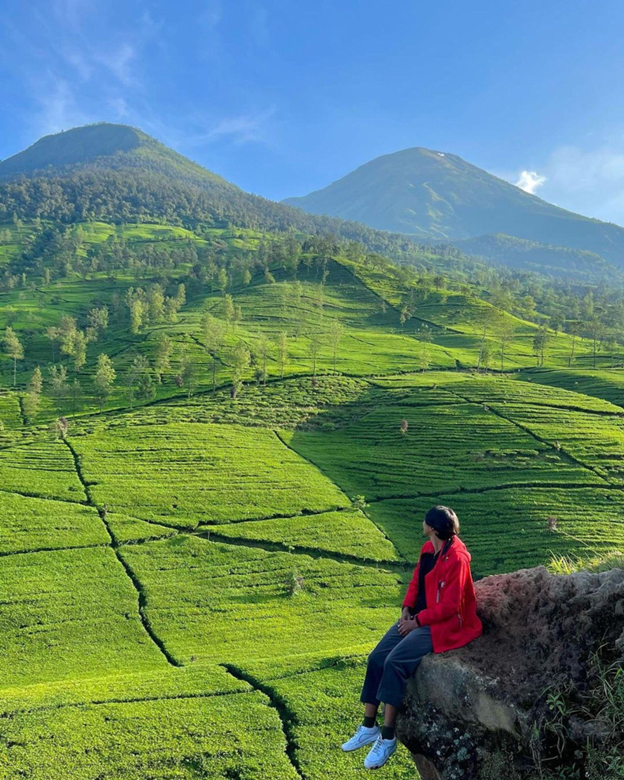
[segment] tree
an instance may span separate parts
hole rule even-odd
[[[195,384],[196,372],[194,363],[191,358],[189,358],[187,354],[184,354],[182,361],[180,374],[183,384],[187,389],[188,397],[190,400]]]
[[[594,314],[588,324],[588,329],[590,337],[592,340],[592,361],[594,370],[596,367],[598,344],[604,336],[605,329],[598,316]]]
[[[228,286],[229,282],[229,278],[227,272],[224,268],[221,268],[217,275],[217,289],[219,289],[222,295],[223,295]]]
[[[131,408],[135,399],[148,399],[152,397],[154,393],[154,389],[150,364],[148,358],[144,355],[140,354],[135,357],[125,376],[125,380],[129,395]]]
[[[283,380],[286,365],[288,360],[288,341],[286,333],[282,331],[279,334],[277,340],[278,357],[280,366],[280,376]]]
[[[312,361],[312,369],[313,377],[316,377],[317,359],[322,343],[322,337],[320,332],[318,329],[314,329],[309,335],[310,342],[309,347],[310,356]]]
[[[496,325],[496,334],[498,338],[500,359],[500,370],[504,372],[504,363],[507,346],[514,336],[515,330],[515,325],[513,319],[502,313],[501,314]]]
[[[109,397],[112,391],[112,387],[116,377],[116,372],[111,361],[110,357],[103,353],[98,355],[96,371],[93,379],[96,395],[100,403],[100,411]]]
[[[571,344],[570,353],[568,357],[568,367],[572,367],[571,366],[575,358],[575,353],[576,341],[581,332],[581,323],[578,321],[570,321],[567,325],[567,331],[571,338]]]
[[[28,423],[33,423],[36,418],[39,411],[41,400],[41,395],[43,387],[43,375],[38,365],[34,370],[28,385],[28,393],[22,400],[22,406],[25,417]]]
[[[3,348],[6,355],[13,360],[14,367],[13,378],[13,386],[16,386],[16,372],[17,360],[22,360],[24,357],[24,348],[13,328],[7,326],[3,340]]]
[[[150,323],[155,324],[162,322],[165,317],[165,296],[162,288],[160,284],[155,284],[150,286],[147,292],[147,300],[148,314]]]
[[[338,320],[333,319],[329,331],[329,336],[333,352],[333,369],[336,373],[336,368],[337,352],[340,342],[344,336],[345,330],[344,326]]]
[[[242,386],[242,380],[244,375],[250,364],[251,356],[244,342],[240,341],[235,346],[232,356],[232,383],[231,394],[232,398],[236,398]]]
[[[73,358],[75,371],[79,373],[86,362],[86,354],[88,339],[83,331],[76,331],[73,342],[72,356]]]
[[[433,333],[431,328],[425,324],[418,330],[418,338],[421,344],[420,351],[420,366],[421,370],[425,371],[429,368],[430,362],[430,346],[433,341]]]
[[[537,366],[543,366],[544,364],[545,352],[546,346],[550,337],[547,324],[543,323],[535,332],[533,340],[533,353],[537,359]]]
[[[156,346],[155,355],[154,372],[157,378],[158,383],[162,383],[162,379],[165,372],[169,371],[171,366],[171,358],[173,351],[173,340],[166,334],[164,333],[159,335]]]
[[[54,397],[58,399],[64,398],[68,390],[67,375],[67,370],[65,366],[61,365],[58,366],[54,365],[50,368],[50,381],[51,391]]]
[[[209,313],[205,313],[202,319],[202,329],[204,344],[212,358],[212,380],[213,394],[216,389],[216,376],[217,356],[218,350],[222,347],[225,336],[225,327],[223,321],[214,317]]]
[[[258,341],[258,356],[261,362],[260,379],[263,385],[266,385],[267,371],[267,363],[271,347],[271,343],[266,334],[260,334]]]
[[[224,317],[229,327],[233,324],[235,320],[236,312],[234,303],[232,295],[226,294],[224,297],[223,305]]]
[[[486,344],[486,338],[489,330],[496,318],[497,314],[497,310],[491,306],[487,306],[482,309],[479,317],[481,324],[482,330],[477,367],[477,371],[480,371],[483,363],[483,356]]]
[[[109,312],[108,307],[104,306],[100,308],[95,307],[90,310],[87,316],[87,337],[89,341],[97,341],[100,335],[100,332],[105,330],[108,328],[109,320]]]
[[[138,334],[142,326],[145,314],[145,306],[142,300],[135,298],[130,305],[130,321],[131,333],[135,335]]]

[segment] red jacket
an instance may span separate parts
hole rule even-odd
[[[418,613],[418,623],[423,626],[430,626],[433,650],[435,654],[463,646],[482,634],[483,629],[482,624],[476,613],[476,597],[470,569],[471,556],[463,542],[456,535],[452,544],[444,555],[440,554],[433,569],[425,577],[427,608]],[[417,600],[420,558],[403,602],[404,607],[414,608]],[[432,542],[427,540],[420,552],[435,552]]]

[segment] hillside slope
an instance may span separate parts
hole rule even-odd
[[[453,245],[469,256],[482,258],[493,263],[520,269],[551,275],[590,279],[594,279],[598,276],[613,281],[614,275],[619,276],[618,270],[597,253],[563,246],[555,246],[503,234],[494,234],[465,239],[453,240]]]
[[[594,252],[615,263],[624,265],[624,228],[569,212],[524,191],[452,154],[416,147],[376,158],[325,188],[303,197],[289,198],[283,202],[315,214],[324,214],[361,222],[374,228],[411,234],[422,239],[463,239],[490,234],[500,233],[540,242]]]
[[[27,149],[0,163],[0,221],[42,219],[65,223],[100,221],[112,223],[143,222],[165,222],[194,229],[199,226],[252,228],[264,231],[296,231],[307,234],[330,235],[361,242],[370,250],[399,260],[419,261],[423,251],[407,237],[370,229],[364,225],[333,218],[309,215],[300,210],[248,193],[169,148],[137,129],[123,125],[99,123],[44,137]]]
[[[129,126],[100,123],[66,131],[41,138],[33,145],[0,163],[0,179],[24,174],[29,176],[45,173],[65,173],[85,167],[104,170],[137,169],[161,174],[207,188],[216,187],[240,192],[239,188],[152,138],[140,130]]]

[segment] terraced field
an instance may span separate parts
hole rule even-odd
[[[211,778],[319,780],[362,777],[361,754],[344,755],[338,747],[360,717],[359,692],[366,655],[393,619],[422,544],[422,517],[431,504],[447,503],[457,509],[476,577],[549,562],[554,554],[585,558],[624,547],[624,415],[618,369],[530,371],[533,324],[520,322],[508,366],[525,367],[519,374],[483,375],[456,366],[476,366],[482,303],[457,294],[421,301],[409,322],[399,323],[401,292],[395,280],[340,261],[330,261],[322,291],[314,267],[300,269],[300,289],[281,267],[274,268],[275,283],[258,274],[233,293],[244,319],[227,330],[212,391],[212,357],[203,340],[202,315],[223,315],[222,294],[190,295],[176,322],[135,334],[115,323],[90,354],[79,381],[89,390],[95,353],[106,350],[121,376],[139,354],[153,359],[159,332],[166,329],[173,341],[171,365],[149,399],[130,399],[121,382],[101,410],[88,391],[72,410],[50,397],[35,424],[24,423],[25,373],[18,374],[18,387],[0,395],[0,642],[0,778],[112,780],[116,778]],[[94,276],[45,286],[40,307],[27,290],[6,296],[18,330],[56,324],[59,311],[80,313],[88,300],[110,301],[114,291],[124,293],[137,280]],[[186,231],[160,226],[119,227],[129,241],[199,241]],[[253,379],[263,334],[275,339],[283,332],[288,338],[288,359],[281,367],[275,343],[267,356],[267,377]],[[255,356],[236,398],[231,395],[233,349],[239,338]],[[389,778],[415,778],[412,760],[402,749],[384,771]],[[175,381],[185,354],[198,363],[193,393]],[[49,361],[50,343],[41,332],[30,341],[32,361]],[[116,229],[99,223],[88,229],[86,242],[104,242]],[[249,252],[255,236],[229,237],[220,231],[223,242]],[[65,439],[47,427],[63,411],[69,419]],[[562,367],[568,344],[563,336],[554,356]],[[314,369],[309,347],[322,334]]]

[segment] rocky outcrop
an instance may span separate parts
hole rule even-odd
[[[592,744],[599,743],[603,732],[608,733],[608,724],[572,705],[582,703],[584,695],[596,683],[597,661],[610,664],[624,660],[624,570],[618,569],[597,573],[582,571],[563,576],[550,574],[546,568],[538,567],[504,575],[491,576],[475,583],[479,614],[484,624],[484,635],[463,648],[426,657],[408,687],[405,708],[398,721],[398,736],[413,754],[423,780],[520,780],[534,776],[541,769],[577,765],[583,758],[583,749],[589,737]]]

